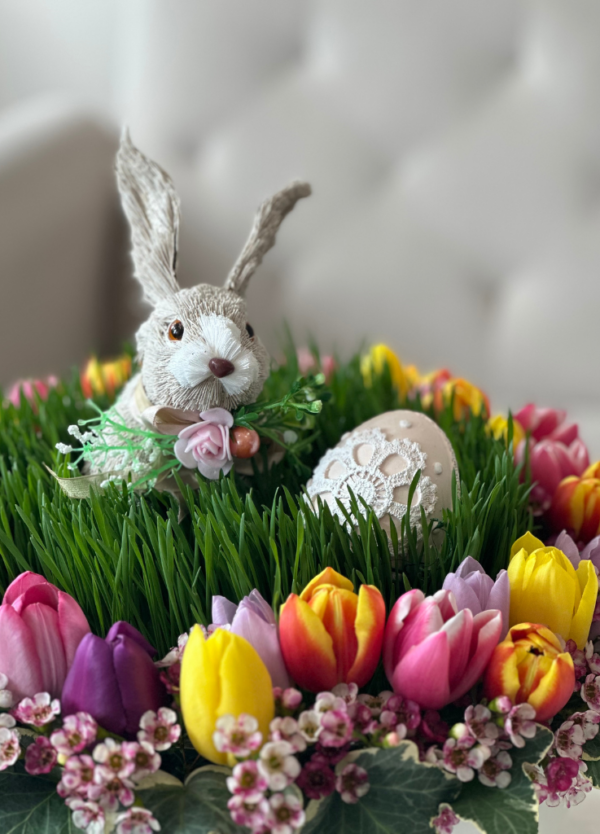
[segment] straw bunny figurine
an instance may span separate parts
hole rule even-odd
[[[171,420],[205,411],[217,407],[229,410],[256,400],[269,373],[269,355],[248,321],[244,294],[250,280],[265,254],[274,244],[278,227],[297,201],[311,193],[310,185],[295,181],[259,206],[250,236],[222,288],[204,284],[187,289],[180,289],[176,275],[179,220],[179,200],[170,177],[155,163],[147,158],[131,143],[128,133],[124,130],[116,163],[117,178],[124,209],[131,226],[132,248],[135,276],[142,286],[145,299],[154,307],[148,319],[141,325],[136,336],[140,372],[132,378],[111,410],[119,423],[133,429],[145,426],[160,409],[168,409]],[[103,473],[128,474],[127,457],[116,448],[108,454],[93,456],[85,471],[88,476]],[[137,462],[137,471],[150,464],[141,452]],[[122,435],[114,435],[114,446],[123,445]]]

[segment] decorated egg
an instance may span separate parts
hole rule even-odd
[[[342,437],[339,443],[322,457],[307,485],[307,493],[316,507],[319,496],[341,520],[346,520],[337,500],[350,512],[351,496],[349,490],[358,498],[362,498],[378,518],[382,528],[389,533],[391,516],[394,520],[397,530],[408,509],[408,495],[411,482],[420,469],[421,475],[411,503],[410,522],[421,536],[421,507],[427,519],[442,518],[442,510],[452,506],[452,483],[454,472],[459,486],[459,479],[456,458],[448,437],[434,421],[422,413],[406,410],[398,410],[384,413],[362,424]]]

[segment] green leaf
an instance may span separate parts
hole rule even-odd
[[[369,772],[370,791],[355,804],[344,803],[338,793],[334,794],[322,803],[315,816],[305,827],[302,834],[401,834],[432,834],[430,820],[437,815],[440,802],[452,803],[460,791],[460,784],[457,779],[445,773],[435,765],[420,762],[416,745],[406,740],[396,748],[385,750],[371,750],[346,757],[345,764],[350,759]]]
[[[240,830],[232,820],[227,807],[227,802],[230,797],[226,784],[227,769],[211,766],[207,766],[194,771],[188,778],[184,786],[162,786],[146,791],[139,791],[139,795],[146,807],[151,810],[161,825],[163,831],[172,834],[239,834]]]
[[[71,834],[77,830],[71,823],[71,815],[64,802],[56,792],[56,780],[50,776],[31,776],[25,772],[22,762],[18,762],[15,767],[0,773],[0,831],[4,834]]]
[[[583,747],[583,758],[587,761],[595,761],[600,759],[600,731],[596,736],[596,737],[587,741]]]
[[[596,788],[600,788],[600,761],[595,760],[593,761],[587,761],[587,771],[585,775],[591,780],[593,784]]]
[[[459,799],[452,804],[454,811],[464,820],[472,822],[485,834],[538,834],[539,806],[532,783],[523,770],[523,764],[539,764],[552,744],[553,733],[538,724],[536,736],[521,749],[514,748],[509,751],[514,764],[511,769],[512,781],[506,789],[484,786],[477,779],[464,785]]]

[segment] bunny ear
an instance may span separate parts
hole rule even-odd
[[[242,251],[227,278],[224,287],[237,293],[243,295],[251,277],[262,261],[264,254],[274,245],[277,232],[284,218],[294,207],[297,201],[311,194],[311,187],[307,182],[295,181],[288,186],[262,203],[257,212],[251,233]]]
[[[146,299],[153,304],[178,292],[180,288],[175,277],[179,224],[179,200],[170,177],[155,163],[147,158],[133,145],[126,127],[123,131],[116,162],[117,180],[124,210],[131,225],[133,257],[136,277],[142,285]]]

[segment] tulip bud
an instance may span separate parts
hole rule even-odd
[[[166,704],[167,693],[151,657],[156,653],[137,629],[124,622],[117,622],[110,629],[105,640],[90,633],[80,643],[62,692],[62,712],[65,717],[82,711],[90,714],[102,728],[112,733],[129,738],[135,738],[141,717],[148,710],[156,711]]]
[[[89,625],[78,603],[68,594],[60,590],[40,575],[27,571],[15,579],[7,588],[0,610],[0,675],[4,674],[8,679],[7,687],[12,693],[15,701],[46,691],[54,698],[60,696],[64,682],[81,640],[89,631]]]
[[[490,413],[490,403],[486,394],[467,380],[462,378],[451,378],[441,387],[435,389],[433,397],[434,410],[439,413],[446,404],[453,403],[453,415],[455,420],[468,419],[470,414],[487,418]]]
[[[568,529],[578,541],[588,542],[595,537],[600,534],[600,478],[594,477],[581,477],[571,476],[561,481],[555,492],[549,514],[549,520],[554,530]]]
[[[379,344],[371,347],[370,352],[361,358],[361,371],[365,386],[370,387],[372,384],[373,375],[381,375],[386,365],[389,370],[392,383],[402,397],[406,396],[409,386],[407,377],[399,358],[390,348],[383,344]]]
[[[264,741],[268,739],[269,725],[274,716],[274,703],[271,678],[264,664],[254,648],[244,638],[223,629],[218,629],[206,640],[199,626],[194,626],[183,653],[180,687],[182,713],[189,737],[196,750],[208,760],[221,765],[229,763],[228,754],[217,751],[213,739],[217,721],[221,716],[230,715],[237,719],[241,714],[253,716],[256,720]]]
[[[356,683],[359,687],[365,685],[373,675],[380,658],[385,622],[385,604],[379,590],[373,586],[362,584],[358,594],[354,593],[352,582],[328,567],[308,584],[299,597],[291,593],[281,610],[279,627],[282,653],[288,670],[296,682],[303,688],[313,692],[331,690],[337,683]]]
[[[538,624],[522,623],[511,628],[506,639],[496,647],[487,669],[484,684],[485,697],[491,700],[506,695],[513,704],[528,703],[536,710],[537,721],[548,721],[566,705],[573,693],[575,681],[573,660],[570,654],[564,650],[560,641],[547,627]]]
[[[600,459],[590,465],[587,469],[583,472],[582,477],[586,479],[591,478],[600,479]]]
[[[513,544],[508,572],[511,589],[510,604],[510,624],[515,625],[522,622],[540,622],[567,640],[572,638],[581,650],[587,642],[598,595],[598,582],[594,567],[590,559],[582,560],[576,570],[564,553],[555,547],[546,547],[530,533],[526,533]]]

